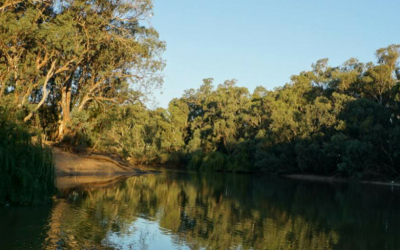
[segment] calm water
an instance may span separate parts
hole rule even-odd
[[[380,186],[337,184],[291,180],[257,176],[213,174],[207,175],[179,172],[166,172],[161,174],[129,178],[110,186],[86,189],[72,188],[62,191],[62,197],[52,205],[32,208],[0,207],[0,249],[158,249],[163,250],[178,249],[342,249],[354,250],[359,249],[400,249],[400,188]]]

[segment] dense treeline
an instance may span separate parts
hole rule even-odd
[[[148,110],[140,103],[111,107],[106,113],[97,113],[87,110],[75,117],[75,126],[81,124],[80,136],[86,138],[88,143],[93,146],[118,152],[133,160],[142,162],[181,163],[193,169],[211,170],[276,173],[280,174],[297,172],[365,178],[398,177],[400,162],[399,85],[400,71],[398,66],[399,50],[400,46],[392,45],[376,52],[378,63],[362,63],[355,59],[350,59],[339,67],[329,67],[327,59],[323,59],[314,64],[311,71],[305,71],[291,77],[291,82],[272,91],[259,86],[251,94],[247,88],[237,86],[234,80],[225,82],[214,88],[212,79],[206,79],[198,90],[188,89],[181,98],[172,100],[167,109]]]
[[[363,63],[353,58],[336,67],[329,66],[326,58],[312,65],[312,69],[293,76],[288,84],[271,91],[259,86],[251,94],[247,88],[237,86],[234,79],[214,87],[212,79],[206,79],[198,90],[188,89],[181,98],[173,99],[168,108],[148,109],[143,102],[151,89],[163,82],[160,73],[164,66],[161,56],[165,46],[154,29],[143,23],[152,13],[152,0],[123,1],[91,0],[36,1],[2,0],[0,6],[0,103],[17,117],[16,122],[40,129],[47,140],[67,142],[75,146],[92,148],[99,151],[116,153],[135,163],[160,163],[181,164],[193,169],[243,172],[288,173],[298,172],[348,176],[359,178],[374,177],[397,177],[400,170],[399,82],[400,74],[398,63],[400,45],[392,45],[376,51],[377,63]]]

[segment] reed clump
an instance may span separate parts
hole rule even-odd
[[[48,201],[55,191],[55,172],[52,152],[50,148],[42,145],[40,139],[33,141],[32,136],[34,135],[25,125],[16,123],[10,117],[4,109],[0,108],[0,204],[9,204],[34,205]]]

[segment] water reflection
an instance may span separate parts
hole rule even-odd
[[[0,208],[0,249],[112,249],[304,249],[400,249],[400,239],[398,232],[400,228],[400,215],[399,190],[388,187],[330,184],[252,176],[215,174],[206,176],[193,173],[167,172],[163,174],[135,177],[108,186],[92,188],[81,188],[64,190],[63,199],[59,199],[51,208]]]

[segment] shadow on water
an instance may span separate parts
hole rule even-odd
[[[54,202],[51,207],[22,208],[14,207],[0,208],[0,249],[43,249],[47,248],[74,249],[261,249],[400,249],[400,240],[398,233],[400,226],[400,191],[398,187],[317,182],[281,179],[262,176],[192,173],[173,171],[168,171],[162,174],[134,177],[108,185],[86,186],[87,188],[67,188],[62,193],[63,197]]]

